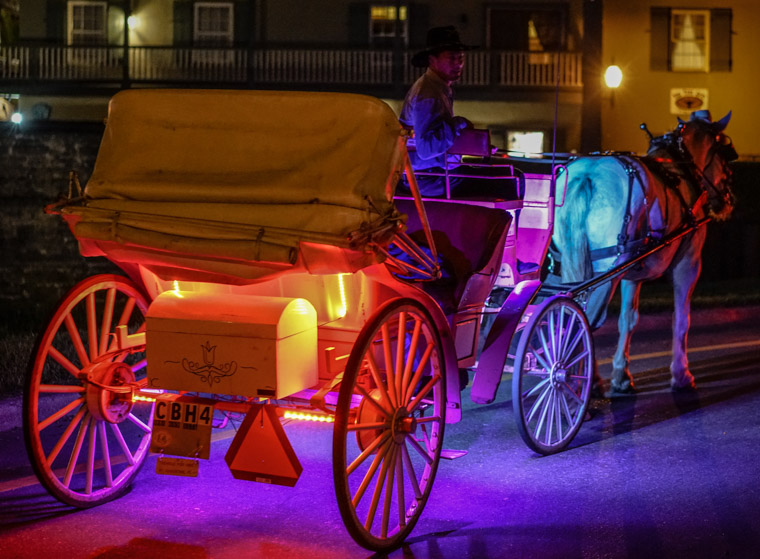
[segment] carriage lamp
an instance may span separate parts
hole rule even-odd
[[[615,65],[611,65],[606,68],[604,75],[604,80],[607,87],[611,89],[614,89],[619,87],[622,81],[623,77],[622,71],[619,66]]]

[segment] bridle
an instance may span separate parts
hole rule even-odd
[[[730,137],[721,131],[717,131],[713,136],[713,141],[708,151],[705,165],[700,169],[697,165],[693,156],[685,144],[684,131],[687,123],[680,123],[677,128],[675,144],[681,159],[675,163],[685,166],[695,179],[700,190],[699,198],[706,197],[708,190],[713,192],[718,198],[722,198],[724,205],[733,205],[734,199],[730,186],[733,174],[728,162],[735,160],[738,157]],[[712,166],[716,156],[720,156],[721,169],[725,178],[725,189],[718,186],[719,182],[710,180],[704,172]]]

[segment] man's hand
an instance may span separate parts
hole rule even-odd
[[[464,117],[456,116],[453,118],[456,130],[458,132],[463,129],[468,128],[473,128],[473,123]]]

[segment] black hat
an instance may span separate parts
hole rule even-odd
[[[415,54],[411,60],[413,66],[420,67],[426,67],[428,64],[428,56],[432,55],[445,51],[464,51],[473,49],[477,47],[464,44],[460,40],[458,32],[454,26],[447,26],[431,28],[427,33],[426,44],[426,49]]]

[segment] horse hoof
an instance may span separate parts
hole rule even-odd
[[[693,393],[697,391],[697,387],[693,379],[685,385],[679,385],[671,382],[671,390],[676,393]]]
[[[600,380],[599,382],[593,382],[591,389],[590,397],[594,399],[598,399],[605,398],[607,393],[604,382]]]
[[[636,389],[633,383],[626,383],[622,385],[616,385],[615,383],[611,383],[609,391],[606,394],[607,397],[613,397],[620,396],[631,395],[636,393]]]

